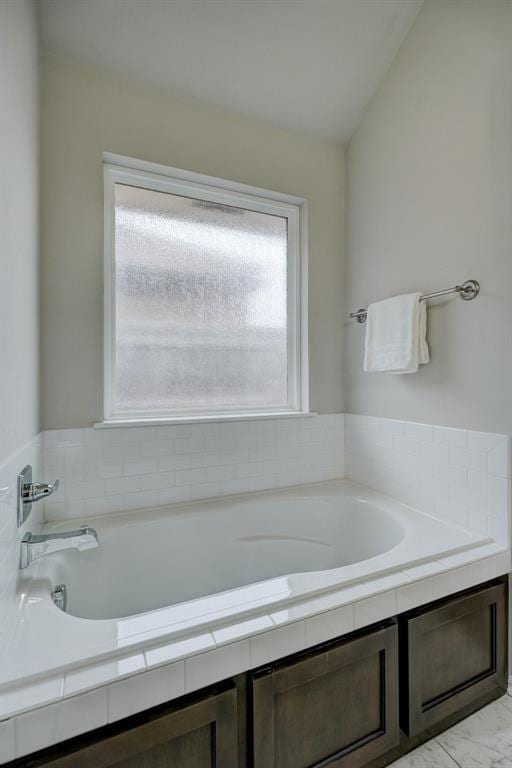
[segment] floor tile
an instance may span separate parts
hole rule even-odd
[[[424,744],[402,758],[392,764],[391,768],[458,768],[457,764],[435,740],[433,740]]]
[[[512,718],[510,710],[499,700],[472,715],[440,735],[436,739],[462,768],[512,768]]]

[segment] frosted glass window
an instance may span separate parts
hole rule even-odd
[[[287,289],[288,219],[284,217],[197,198],[115,183],[115,372],[113,392],[115,412],[207,412],[288,407],[288,320]]]

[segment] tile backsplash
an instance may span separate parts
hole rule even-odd
[[[45,504],[45,518],[51,520],[86,517],[124,510],[345,477],[379,491],[437,517],[485,533],[501,543],[510,543],[509,514],[511,471],[509,436],[390,419],[346,414],[333,414],[298,418],[213,422],[162,426],[70,429],[44,432],[44,478],[50,480],[61,478],[61,489]]]
[[[511,536],[509,518],[511,473],[510,440],[507,435],[488,433],[374,417],[346,414],[345,419],[345,443],[346,477],[390,496],[444,520],[487,534],[497,541],[510,546]]]
[[[344,476],[344,414],[301,417],[215,422],[164,426],[96,428],[47,431],[44,436],[45,474],[50,480],[61,479],[61,486],[57,494],[45,504],[46,520],[76,518],[138,508],[339,478]]]

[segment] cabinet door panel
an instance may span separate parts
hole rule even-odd
[[[237,695],[233,685],[227,684],[221,692],[215,691],[202,697],[196,696],[145,712],[72,741],[24,759],[23,763],[14,763],[29,768],[238,768],[237,719]]]
[[[500,687],[506,688],[506,646],[507,620],[505,583],[485,587],[473,593],[458,596],[453,599],[401,618],[401,644],[405,652],[401,659],[401,726],[408,735],[413,736],[452,715],[475,699]]]
[[[397,700],[397,628],[391,626],[312,652],[310,656],[253,675],[254,768],[320,768],[328,765],[334,768],[358,766],[390,749],[398,743]]]

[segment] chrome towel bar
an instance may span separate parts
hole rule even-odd
[[[474,299],[479,293],[480,289],[480,285],[478,281],[472,279],[466,281],[461,285],[457,285],[453,287],[446,289],[425,294],[419,297],[421,301],[427,300],[454,293],[458,293],[462,299],[468,301]],[[365,308],[361,308],[355,312],[350,313],[350,318],[354,318],[358,323],[363,324],[367,318],[367,311]]]

